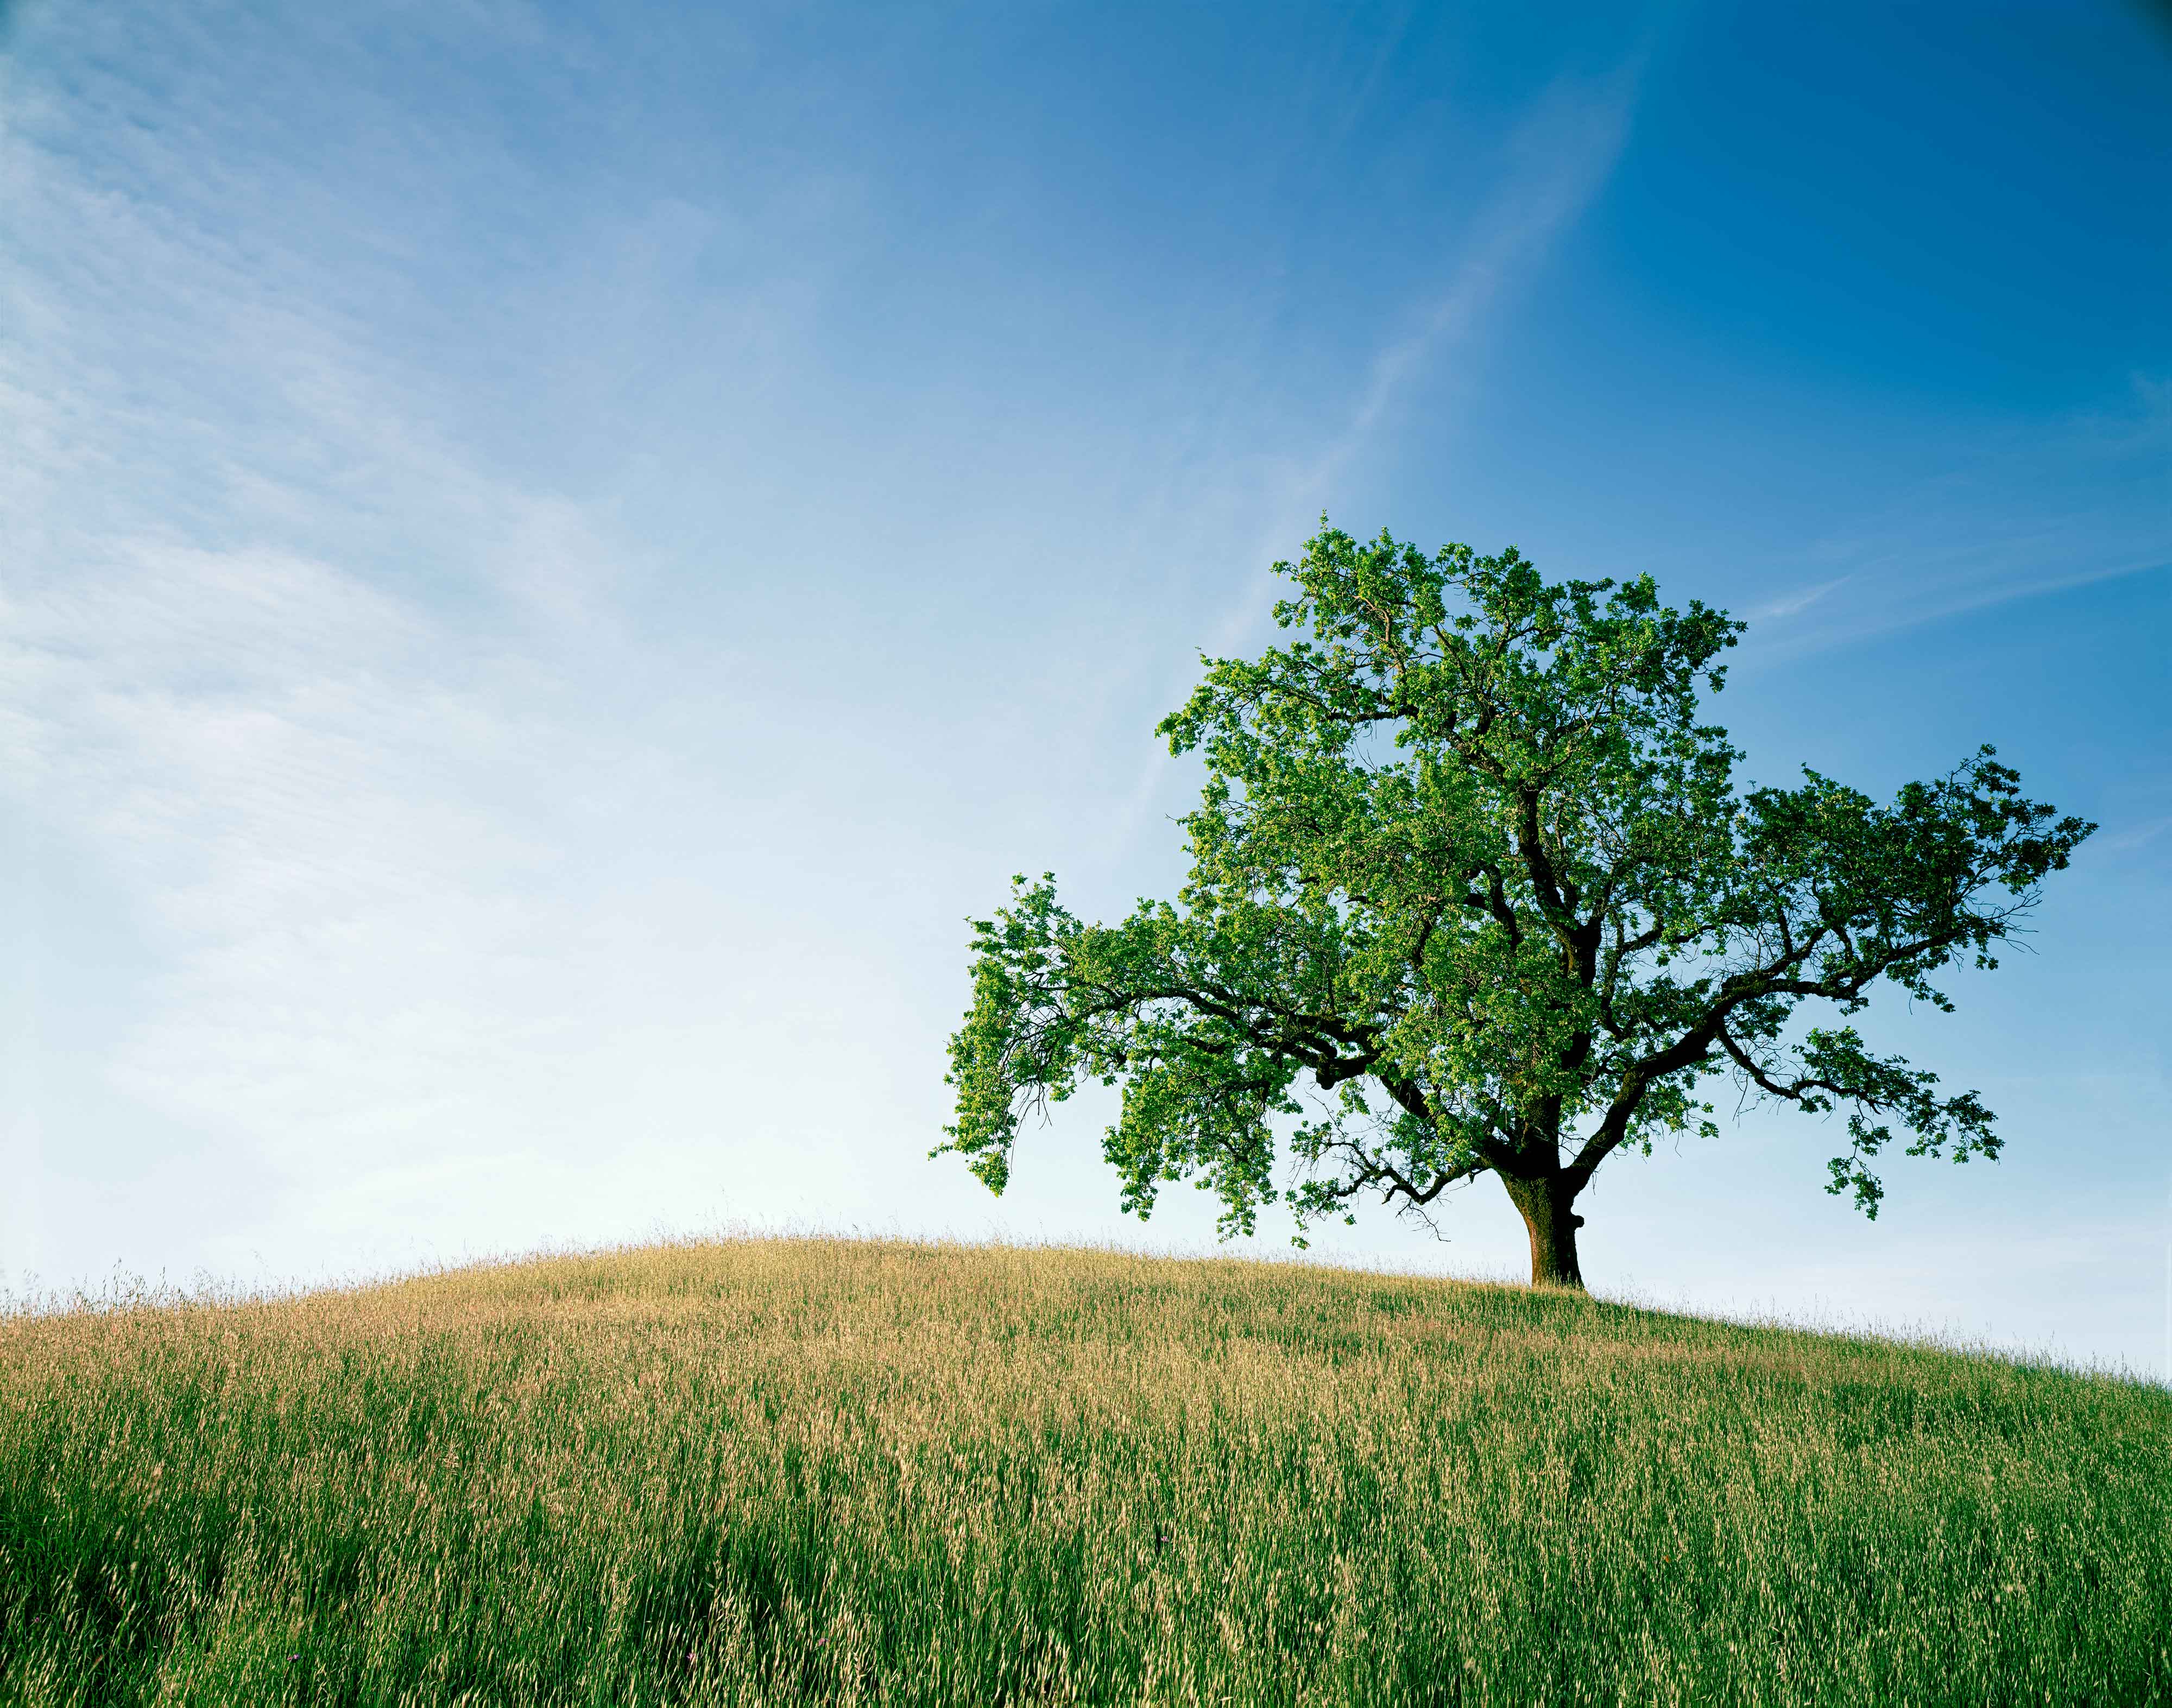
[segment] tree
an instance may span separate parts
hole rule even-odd
[[[1874,1218],[1883,1190],[1870,1165],[1901,1127],[1909,1155],[1997,1156],[1993,1116],[1972,1092],[1940,1096],[1936,1075],[1869,1050],[1849,1019],[1884,986],[1950,1011],[1932,978],[1966,958],[1982,969],[2094,825],[2028,800],[1988,745],[1937,780],[1906,785],[1887,806],[1805,767],[1799,787],[1738,789],[1726,731],[1697,721],[1700,690],[1723,686],[1719,658],[1746,626],[1701,603],[1664,608],[1651,578],[1547,584],[1513,548],[1491,557],[1452,544],[1431,558],[1386,534],[1365,545],[1322,522],[1274,616],[1306,637],[1250,661],[1216,659],[1187,704],[1158,726],[1175,754],[1201,752],[1208,774],[1199,807],[1183,820],[1192,868],[1176,903],[1143,901],[1121,925],[1085,925],[1058,904],[1053,878],[1015,880],[1009,905],[974,925],[973,1005],[949,1045],[956,1115],[945,1145],[1000,1194],[1021,1116],[1069,1096],[1083,1077],[1121,1088],[1121,1118],[1104,1141],[1127,1211],[1148,1216],[1162,1184],[1194,1176],[1221,1197],[1223,1236],[1253,1231],[1259,1206],[1274,1200],[1278,1125],[1298,1166],[1286,1195],[1302,1229],[1371,1197],[1422,1217],[1456,1183],[1497,1175],[1529,1228],[1533,1283],[1582,1286],[1574,1202],[1609,1156],[1688,1128],[1716,1136],[1706,1081],[1732,1073],[1746,1098],[1848,1115],[1830,1183]],[[1795,1023],[1810,1002],[1829,1024]]]

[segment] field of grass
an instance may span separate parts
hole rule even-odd
[[[0,1320],[0,1700],[8,1704],[1294,1703],[2136,1703],[2172,1700],[2172,1395],[2143,1385],[1867,1340],[1712,1324],[1548,1293],[1282,1265],[793,1239],[669,1247],[487,1268],[272,1303],[89,1311]]]

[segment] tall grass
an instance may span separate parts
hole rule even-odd
[[[477,1270],[278,1302],[75,1313],[0,1322],[0,1701],[21,1704],[516,1703],[2135,1703],[2172,1699],[2172,1397],[2141,1385],[1879,1342],[1689,1320],[1558,1294],[1239,1261],[802,1240],[673,1247]]]

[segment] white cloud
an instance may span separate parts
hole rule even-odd
[[[1754,622],[1793,616],[1815,604],[1847,583],[1852,577],[1841,575],[1756,607],[1746,614],[1748,620]]]
[[[1749,615],[1764,624],[1748,636],[1750,647],[1788,653],[1846,645],[1976,611],[2099,583],[2172,571],[2172,506],[2132,502],[2135,494],[2162,491],[2167,478],[2164,388],[2137,379],[2125,410],[2077,411],[2055,422],[1954,438],[1947,470],[1870,503],[1845,506],[1846,529],[1805,543],[1798,559],[1827,573],[1802,594],[1772,602]]]
[[[386,348],[347,306],[363,283],[396,293],[406,256],[362,279],[329,277],[372,227],[287,163],[203,133],[227,124],[203,42],[168,89],[131,83],[108,67],[69,93],[26,73],[7,153],[14,242],[0,276],[12,331],[0,352],[0,405],[8,419],[6,577],[0,601],[0,787],[18,835],[12,950],[22,964],[67,972],[93,931],[126,939],[133,985],[93,1015],[70,1017],[30,989],[30,1050],[95,1074],[9,1075],[10,1204],[43,1204],[50,1257],[88,1250],[84,1211],[69,1229],[57,1168],[97,1179],[99,1146],[159,1177],[113,1123],[203,1136],[212,1179],[285,1179],[298,1199],[222,1206],[229,1238],[306,1253],[311,1227],[367,1233],[340,1205],[371,1205],[411,1229],[450,1181],[533,1206],[582,1158],[706,1135],[737,1064],[687,1047],[686,1027],[720,1011],[685,1002],[695,958],[733,926],[715,901],[637,871],[663,801],[700,797],[638,715],[674,685],[633,651],[615,615],[623,561],[589,508],[492,473],[443,427],[444,387]],[[41,880],[34,843],[78,868],[110,917],[92,919]],[[35,1239],[11,1212],[5,1267]],[[202,1251],[216,1230],[175,1230],[179,1248]],[[573,1195],[574,1219],[597,1198],[592,1171]]]
[[[1378,346],[1338,424],[1275,477],[1249,509],[1256,518],[1238,596],[1227,603],[1211,626],[1203,648],[1212,656],[1230,653],[1266,626],[1268,611],[1287,588],[1267,567],[1312,529],[1340,481],[1399,409],[1449,352],[1465,351],[1474,368],[1480,358],[1473,348],[1506,288],[1539,269],[1550,247],[1573,224],[1604,188],[1626,142],[1644,67],[1640,56],[1595,83],[1565,78],[1547,89],[1511,134],[1503,151],[1503,173],[1464,230],[1445,246],[1455,258],[1442,282],[1410,307],[1406,329]],[[1126,841],[1136,834],[1155,801],[1172,760],[1159,751],[1147,761],[1111,821]],[[1191,686],[1189,675],[1167,689],[1166,704],[1180,705]]]
[[[2093,851],[2099,855],[2129,852],[2144,846],[2172,829],[2172,815],[2164,815],[2122,829],[2116,829],[2093,838]]]
[[[1565,79],[1549,89],[1510,136],[1503,178],[1454,248],[1458,258],[1444,285],[1417,312],[1414,329],[1379,349],[1347,421],[1293,484],[1303,491],[1302,502],[1314,502],[1368,446],[1384,420],[1444,352],[1475,337],[1503,290],[1533,275],[1551,244],[1583,212],[1610,178],[1628,136],[1643,66],[1637,58],[1595,83]]]

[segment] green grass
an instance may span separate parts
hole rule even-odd
[[[495,1267],[274,1302],[85,1311],[0,1320],[0,1701],[13,1704],[527,1703],[2137,1703],[2172,1700],[2172,1396],[2141,1384],[1882,1342],[1691,1320],[1555,1293],[1245,1262],[797,1239],[679,1246]]]

